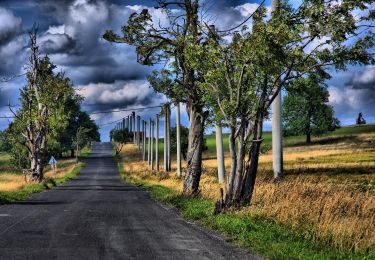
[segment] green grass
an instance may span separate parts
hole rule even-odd
[[[46,179],[41,183],[36,183],[28,185],[23,188],[19,190],[11,191],[0,191],[0,204],[5,204],[13,202],[27,199],[32,193],[39,192],[43,191],[47,189],[50,189],[56,186],[64,183],[76,177],[85,165],[84,163],[79,163],[70,173],[65,176],[60,178],[50,179],[51,178]]]
[[[197,198],[189,198],[182,196],[175,191],[166,187],[159,185],[153,185],[144,180],[136,180],[124,171],[123,164],[117,156],[119,171],[124,181],[144,188],[149,191],[154,198],[167,204],[172,207],[178,209],[182,217],[188,220],[196,222],[208,228],[216,230],[222,233],[231,241],[251,251],[259,254],[270,259],[375,259],[375,253],[357,253],[337,251],[331,248],[322,242],[312,242],[307,232],[299,231],[292,231],[286,227],[277,223],[274,221],[258,217],[247,216],[237,212],[232,212],[219,215],[213,215],[214,205],[214,201],[209,199]]]
[[[350,139],[354,136],[360,134],[375,133],[375,124],[369,124],[371,125],[353,126],[348,126],[342,127],[332,132],[329,132],[319,137],[312,137],[312,144],[319,144],[324,143],[325,140],[329,142]],[[299,136],[294,136],[284,137],[283,142],[285,147],[300,145],[304,145],[306,137],[301,135]],[[208,149],[205,153],[208,155],[216,155],[216,143],[215,134],[205,136]],[[272,132],[264,132],[263,135],[264,140],[262,144],[271,146],[272,142]],[[223,141],[224,149],[228,151],[229,141],[229,134],[223,134]]]

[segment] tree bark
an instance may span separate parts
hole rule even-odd
[[[309,130],[306,135],[306,143],[309,144],[311,143],[311,134]]]
[[[237,155],[235,147],[236,138],[235,137],[236,129],[235,127],[231,127],[230,130],[229,143],[229,147],[231,159],[231,165],[229,178],[227,186],[227,190],[226,197],[227,200],[231,200],[233,195],[233,188],[235,175],[236,171],[236,167]]]
[[[205,120],[205,116],[202,107],[195,105],[187,106],[189,112],[190,122],[188,143],[187,162],[187,169],[183,189],[183,193],[188,196],[193,196],[199,194],[199,185],[202,169],[202,159],[203,137],[204,126]]]

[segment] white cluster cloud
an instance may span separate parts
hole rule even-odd
[[[144,100],[152,96],[154,92],[149,86],[148,82],[145,80],[135,80],[126,82],[120,81],[113,84],[101,83],[91,83],[87,85],[82,86],[78,86],[78,93],[85,97],[85,103],[103,105],[114,105],[123,106],[130,103],[133,105],[142,104]]]
[[[21,32],[21,26],[22,20],[21,18],[14,15],[11,11],[4,8],[0,7],[0,22],[1,20],[0,27],[0,44],[8,43],[11,40]]]
[[[15,16],[13,12],[7,9],[0,7],[0,58],[1,62],[0,71],[0,75],[11,76],[19,73],[25,63],[25,53],[23,52],[25,44],[25,41],[21,34],[22,30],[21,23],[22,25],[22,20],[19,16]]]

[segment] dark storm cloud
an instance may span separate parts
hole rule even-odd
[[[64,53],[69,53],[74,50],[76,43],[69,35],[65,34],[55,34],[47,33],[39,38],[39,43],[41,52],[49,54]]]
[[[374,75],[375,71],[373,66],[368,66],[366,67],[358,67],[360,68],[351,67],[350,70],[334,74],[332,80],[329,81],[330,104],[333,105],[335,111],[335,115],[341,120],[344,125],[349,124],[354,124],[355,119],[359,112],[362,112],[366,120],[370,122],[375,122],[375,100]]]
[[[373,66],[369,66],[360,71],[355,73],[352,79],[352,80],[347,83],[348,86],[352,86],[355,89],[369,89],[373,91],[375,94],[375,67]]]

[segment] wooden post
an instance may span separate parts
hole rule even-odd
[[[159,116],[160,115],[156,114],[156,120],[155,143],[155,159],[156,167],[156,171],[159,171]]]
[[[151,119],[150,124],[151,122],[151,150],[150,148],[151,152],[151,169],[153,172],[154,168],[154,123]]]
[[[176,137],[177,147],[176,151],[177,155],[177,177],[180,178],[181,176],[181,145],[180,120],[180,104],[178,103],[176,103]]]
[[[143,134],[142,137],[142,141],[143,157],[143,161],[147,160],[146,159],[146,121],[144,120],[142,120],[142,130]]]
[[[217,156],[218,174],[218,178],[219,182],[224,182],[225,180],[225,173],[224,154],[223,145],[222,132],[222,128],[220,123],[217,123],[216,126],[216,146]]]
[[[125,126],[125,118],[123,118],[122,121],[122,125],[123,131],[126,127]]]
[[[149,125],[148,130],[149,128],[148,135],[148,163],[150,166],[151,156],[150,158],[151,154],[151,149],[150,151],[151,145],[151,119],[149,119]]]
[[[283,153],[282,140],[281,107],[282,102],[281,97],[281,90],[272,103],[272,145],[273,167],[274,179],[279,179],[283,177]],[[272,0],[272,4],[271,11],[274,12],[278,8],[279,0]]]
[[[164,167],[164,171],[166,172],[168,171],[167,166],[167,134],[167,105],[164,105],[164,137],[164,144],[163,148],[164,154],[164,162],[163,160]]]

